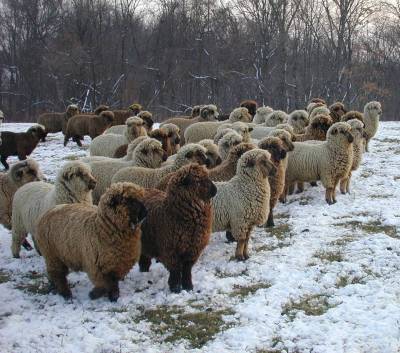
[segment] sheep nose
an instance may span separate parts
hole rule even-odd
[[[162,158],[163,161],[165,162],[168,158],[168,156],[166,152],[164,151]]]
[[[352,134],[348,132],[347,134],[348,142],[351,143],[354,141],[354,138]]]
[[[93,190],[95,187],[97,183],[98,182],[94,179],[90,179],[88,185],[89,190]]]
[[[217,194],[217,188],[214,183],[211,183],[210,192],[210,196],[213,197]]]
[[[206,167],[209,167],[211,165],[211,161],[208,157],[207,159],[206,157],[205,162]]]
[[[180,144],[180,138],[178,137],[176,137],[175,142],[175,144]]]
[[[216,165],[218,165],[222,163],[222,160],[220,156],[218,156],[216,160]]]

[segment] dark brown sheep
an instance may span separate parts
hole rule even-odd
[[[101,112],[109,110],[109,106],[105,105],[99,105],[95,110],[93,113],[95,115],[99,115]]]
[[[148,212],[147,216],[142,226],[142,252],[139,264],[141,272],[148,272],[151,264],[151,258],[156,258],[167,268],[170,274],[168,282],[170,290],[177,293],[182,289],[193,290],[191,271],[210,238],[212,223],[212,217],[211,198],[215,196],[217,188],[208,177],[208,173],[205,167],[193,163],[178,170],[171,179],[165,192],[154,189],[146,189],[143,202]]]
[[[333,123],[339,122],[342,116],[347,113],[347,110],[345,108],[343,103],[339,102],[334,102],[329,108],[330,112],[331,111],[330,115],[332,119]]]
[[[141,111],[137,116],[143,120],[144,124],[144,127],[149,133],[152,129],[152,125],[153,127],[154,122],[152,118],[152,114],[148,111]]]
[[[310,140],[319,140],[323,141],[326,139],[326,135],[328,130],[332,124],[332,118],[328,115],[324,115],[320,114],[313,117],[309,125],[305,129],[305,134],[295,135],[295,141],[300,142]]]
[[[257,110],[258,106],[257,102],[253,100],[245,100],[240,103],[240,107],[246,107],[253,118],[254,118],[255,115]]]
[[[38,118],[37,123],[43,125],[45,128],[45,134],[42,139],[42,142],[45,142],[45,139],[48,133],[52,133],[61,132],[61,131],[65,134],[67,124],[69,119],[73,116],[79,114],[79,108],[75,105],[69,105],[64,113],[57,113],[55,112],[51,113],[47,113],[41,114]]]
[[[32,152],[36,147],[39,142],[45,135],[45,128],[41,125],[35,125],[31,127],[25,132],[18,133],[7,131],[1,132],[1,141],[0,150],[1,162],[4,166],[7,171],[9,166],[6,160],[10,156],[18,156],[19,160],[25,160]]]
[[[312,98],[310,101],[310,103],[322,103],[322,105],[326,105],[326,101],[323,99],[319,97],[314,97],[316,98]]]
[[[340,118],[341,123],[342,122],[346,122],[353,119],[356,119],[360,121],[364,124],[364,119],[363,114],[357,111],[349,111]]]
[[[80,147],[82,146],[81,142],[85,135],[89,135],[93,139],[98,136],[102,134],[105,130],[111,126],[114,118],[113,112],[109,111],[104,111],[97,115],[81,114],[73,116],[68,122],[67,127],[64,139],[64,146],[66,146],[71,137]]]
[[[113,110],[114,116],[114,121],[112,125],[123,125],[129,117],[136,116],[137,116],[142,109],[141,105],[137,103],[135,103],[130,106],[129,106],[127,110]]]

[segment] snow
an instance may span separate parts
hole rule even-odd
[[[308,187],[304,193],[290,196],[287,205],[280,204],[275,212],[277,227],[273,231],[257,228],[252,235],[250,260],[238,263],[232,259],[235,245],[226,243],[223,233],[216,233],[193,270],[194,292],[169,293],[167,282],[167,272],[160,263],[153,263],[149,273],[140,273],[136,265],[120,285],[121,295],[117,303],[111,303],[104,299],[92,301],[87,296],[92,286],[84,273],[71,273],[68,278],[72,288],[73,300],[68,302],[58,295],[47,293],[44,260],[34,251],[22,251],[21,259],[13,259],[10,250],[11,239],[10,232],[0,226],[0,353],[57,352],[146,352],[239,352],[394,353],[400,350],[400,239],[397,229],[400,223],[400,123],[384,122],[370,147],[371,152],[365,155],[361,168],[353,174],[350,195],[337,194],[338,203],[329,207],[325,202],[323,187]],[[174,340],[168,339],[181,318],[180,314],[173,314],[174,321],[161,325],[143,314],[147,309],[174,310],[190,313],[227,311],[220,317],[225,323],[215,335],[194,348],[190,340]],[[49,135],[48,142],[40,144],[32,155],[40,164],[49,180],[54,180],[58,168],[69,159],[85,156],[90,139],[85,139],[85,148],[81,149],[71,142],[64,148],[61,134]],[[30,124],[3,124],[2,130],[24,131]],[[239,289],[250,290],[241,295]]]

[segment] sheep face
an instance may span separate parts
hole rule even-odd
[[[265,126],[272,127],[277,126],[275,125],[286,123],[288,119],[288,117],[286,113],[278,110],[279,111],[274,111],[271,113],[266,117]]]
[[[147,160],[151,161],[151,168],[159,168],[163,162],[167,160],[168,156],[164,150],[161,143],[154,139],[147,139],[139,144],[135,149],[135,153],[142,154]]]
[[[260,175],[264,178],[275,175],[276,171],[276,167],[274,165],[271,161],[269,152],[258,148],[247,152],[243,154],[238,163],[237,170],[238,175],[243,173],[249,175],[255,176]]]
[[[267,106],[262,106],[264,107],[259,107],[256,112],[255,119],[253,120],[260,122],[265,122],[267,116],[270,114],[274,111],[271,107]]]
[[[239,159],[244,153],[253,149],[257,147],[253,144],[249,143],[240,143],[240,144],[232,148],[229,152],[228,159],[231,160],[235,161]]]
[[[244,107],[248,109],[248,111],[253,118],[256,113],[257,109],[257,102],[253,100],[246,100],[240,103],[240,107]]]
[[[232,129],[241,135],[243,139],[243,142],[249,142],[251,139],[251,131],[253,131],[253,127],[249,127],[249,126],[241,122],[237,122],[233,124],[232,125]]]
[[[278,162],[285,158],[287,153],[283,145],[283,143],[281,139],[277,137],[268,137],[266,138],[265,138],[259,142],[258,147],[269,152],[271,155],[271,159],[274,161]]]
[[[300,133],[309,124],[308,113],[304,110],[296,110],[290,114],[288,121],[288,123],[292,126],[298,131],[295,132]]]
[[[336,143],[343,144],[343,145],[350,144],[354,141],[354,137],[351,132],[351,127],[348,123],[342,122],[338,123],[336,123],[332,125],[329,129],[327,133],[327,140],[330,141],[335,141]]]
[[[66,112],[67,114],[67,119],[68,119],[75,115],[79,114],[79,110],[78,106],[74,105],[69,105],[67,108]]]
[[[140,187],[132,183],[116,183],[111,186],[101,198],[99,204],[99,212],[103,217],[116,223],[116,227],[120,229],[125,229],[129,226],[133,231],[141,224],[147,215],[147,211],[141,200],[143,197],[143,189]]]
[[[109,106],[105,105],[100,105],[95,109],[94,114],[96,115],[100,115],[103,111],[107,111],[109,110]]]
[[[181,142],[180,135],[180,130],[178,126],[174,124],[170,123],[163,125],[161,129],[167,132],[169,140],[170,140],[172,147],[172,152],[173,154],[177,152],[179,150],[180,146],[180,140]]]
[[[328,108],[332,111],[330,112],[334,112],[340,117],[347,113],[346,108],[345,110],[344,104],[340,102],[337,102],[333,104]]]
[[[217,120],[219,114],[216,106],[214,105],[204,105],[200,110],[200,115],[203,120],[208,121],[213,121]]]
[[[198,147],[200,148],[195,148],[191,149],[185,153],[184,158],[185,156],[185,159],[193,163],[197,163],[200,165],[206,165],[207,167],[210,165],[211,161],[207,158],[206,153],[206,149],[201,146]]]
[[[342,122],[346,122],[350,120],[356,119],[363,123],[364,121],[364,119],[362,113],[355,111],[349,111],[340,118],[341,123]]]
[[[138,116],[139,117],[143,120],[144,124],[144,128],[148,131],[151,131],[152,127],[154,123],[154,122],[152,119],[152,115],[150,112],[146,111],[143,111],[139,113]]]
[[[108,126],[106,127],[111,127],[112,124],[114,120],[114,113],[111,111],[106,110],[106,111],[101,112],[99,116],[102,118],[104,125]]]
[[[280,138],[283,144],[283,146],[287,152],[295,150],[294,149],[294,145],[292,141],[291,136],[289,132],[281,129],[277,129],[270,134],[270,136],[275,137],[273,136]]]
[[[235,122],[239,121],[243,122],[248,123],[252,121],[252,117],[249,113],[247,108],[243,107],[239,107],[241,108],[237,108],[232,111],[229,117],[229,119],[231,122]]]
[[[133,104],[128,107],[128,110],[133,113],[131,114],[135,116],[142,110],[142,106],[140,104],[136,103]]]
[[[217,194],[217,189],[214,183],[209,179],[207,170],[202,166],[195,164],[191,164],[183,167],[171,178],[167,189],[167,193],[179,194],[183,193],[186,194],[189,199],[198,198],[204,201],[208,201]]]
[[[201,105],[197,105],[193,107],[192,110],[191,114],[192,118],[196,117],[200,115],[200,111],[203,106]]]
[[[173,154],[172,150],[168,135],[168,133],[164,130],[161,127],[160,129],[156,129],[152,131],[150,131],[148,136],[155,139],[159,141],[162,145],[163,150],[166,152],[167,156],[169,156]]]
[[[138,117],[131,117],[126,120],[127,130],[127,135],[132,137],[134,138],[140,136],[142,133],[142,129],[144,125],[144,123],[142,119]]]
[[[330,116],[328,115],[318,114],[320,115],[316,115],[311,121],[311,124],[310,124],[313,129],[317,129],[327,132],[329,128],[330,128],[332,124],[332,120]]]
[[[16,163],[15,165],[11,167],[11,171],[10,171],[12,179],[14,180],[17,185],[23,185],[29,182],[40,181],[44,179],[43,175],[39,168],[38,164],[34,161],[29,159],[24,161]]]
[[[87,192],[94,189],[96,185],[96,180],[91,173],[89,168],[84,164],[80,162],[76,162],[67,163],[61,171],[61,176],[57,179],[61,179],[61,181],[69,190],[73,190],[77,192]]]
[[[371,101],[365,105],[364,111],[369,113],[370,116],[374,116],[374,117],[378,116],[378,117],[382,114],[382,110],[381,105],[379,102],[375,101]]]
[[[218,145],[214,144],[212,140],[207,140],[207,139],[199,142],[199,146],[200,145],[206,148],[206,155],[207,157],[210,161],[208,168],[213,168],[220,164],[221,164],[222,160],[221,157],[218,152]]]
[[[39,140],[40,140],[46,136],[45,128],[41,125],[38,124],[31,127],[27,130],[27,133],[29,133],[34,136]]]
[[[358,141],[366,137],[364,129],[364,123],[357,119],[353,119],[346,122],[351,126],[351,132],[354,137],[355,138],[353,139]]]

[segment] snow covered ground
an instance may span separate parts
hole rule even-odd
[[[193,277],[195,289],[192,293],[170,294],[167,283],[167,272],[160,263],[153,263],[150,273],[140,273],[136,265],[120,285],[122,295],[116,304],[104,299],[90,301],[87,295],[92,286],[84,273],[69,274],[74,299],[70,302],[48,292],[44,261],[36,252],[23,251],[21,259],[13,259],[10,252],[10,233],[0,226],[0,353],[61,352],[125,353],[132,352],[208,352],[213,353],[236,352],[391,353],[400,352],[400,213],[400,123],[383,122],[378,136],[374,139],[361,167],[353,176],[351,195],[337,195],[338,203],[329,207],[325,202],[323,187],[308,187],[304,193],[290,197],[288,204],[278,206],[276,213],[277,226],[273,230],[256,229],[252,235],[250,259],[242,264],[232,260],[235,244],[227,244],[222,233],[213,235],[210,243],[194,268]],[[56,134],[36,149],[31,157],[37,159],[49,179],[54,179],[58,168],[69,159],[84,156],[87,152],[71,142],[67,148],[63,147],[61,134]],[[18,131],[27,129],[28,124],[4,124],[1,129]]]

